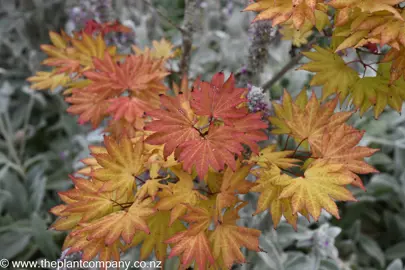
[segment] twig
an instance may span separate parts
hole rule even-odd
[[[182,33],[186,32],[185,31],[182,27],[179,26],[175,23],[169,18],[166,16],[155,7],[147,0],[142,0],[145,4],[152,8],[158,15],[164,19],[171,25]]]
[[[184,30],[182,33],[183,40],[182,45],[182,50],[183,52],[180,63],[180,70],[182,74],[188,76],[192,47],[192,36],[194,25],[193,27],[194,16],[194,12],[196,9],[196,0],[186,0],[186,4],[185,11],[184,20],[182,29]]]
[[[299,61],[305,56],[301,53],[291,59],[273,78],[266,82],[261,86],[262,89],[266,89],[270,88],[286,74],[284,73],[286,73],[296,65],[300,62]],[[316,40],[312,40],[312,41],[307,43],[307,45],[302,49],[305,50],[309,48],[314,44]]]

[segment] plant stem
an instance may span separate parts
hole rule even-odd
[[[180,70],[182,74],[188,77],[189,68],[191,57],[192,45],[193,39],[192,41],[192,36],[194,28],[194,12],[196,9],[197,3],[196,5],[197,0],[186,0],[185,14],[184,17],[182,36],[182,49],[183,53],[180,62]]]

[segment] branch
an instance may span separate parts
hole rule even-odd
[[[271,79],[263,84],[261,87],[263,89],[271,88],[274,84],[282,78],[285,74],[286,73],[296,65],[300,62],[299,61],[305,56],[301,53],[298,54],[298,55],[294,57]],[[312,40],[311,42],[307,43],[303,50],[307,50],[308,49],[314,44],[316,40]]]
[[[193,24],[194,16],[194,12],[196,9],[197,3],[196,5],[197,0],[186,0],[186,4],[185,11],[184,20],[182,29],[184,30],[182,33],[183,38],[182,47],[183,54],[182,55],[180,63],[180,70],[182,74],[188,76],[192,47],[192,36],[194,28]]]

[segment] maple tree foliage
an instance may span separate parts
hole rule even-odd
[[[322,209],[340,219],[336,201],[356,201],[348,186],[364,188],[360,175],[378,172],[364,160],[379,150],[358,145],[365,133],[346,123],[355,111],[338,111],[338,105],[348,101],[362,114],[373,107],[375,117],[379,116],[387,105],[399,111],[405,99],[403,13],[396,0],[361,1],[345,0],[257,0],[244,10],[259,12],[255,20],[272,20],[273,25],[281,25],[280,32],[297,46],[310,43],[313,36],[320,32],[331,41],[327,47],[315,45],[312,51],[302,53],[310,60],[299,68],[315,73],[309,85],[323,87],[319,98],[314,91],[303,90],[294,98],[285,89],[281,102],[272,101],[274,114],[268,118],[261,112],[251,112],[247,104],[247,88],[236,88],[235,75],[218,72],[208,81],[178,76],[168,68],[170,61],[176,57],[171,43],[163,39],[143,49],[133,45],[131,54],[120,55],[115,46],[107,46],[103,37],[111,32],[125,32],[130,30],[117,22],[101,24],[90,20],[84,30],[71,35],[50,32],[51,45],[40,46],[49,57],[42,63],[52,70],[42,71],[29,78],[32,88],[40,90],[63,88],[69,113],[77,115],[79,124],[90,123],[94,129],[105,123],[103,146],[89,146],[91,156],[82,160],[83,166],[71,176],[74,188],[58,193],[62,203],[50,210],[57,218],[50,228],[69,232],[62,249],[69,249],[68,253],[81,252],[84,260],[98,259],[104,261],[119,260],[121,253],[140,245],[140,260],[146,259],[152,254],[161,261],[178,256],[181,270],[193,266],[198,269],[231,269],[233,265],[247,262],[241,248],[262,252],[259,243],[261,231],[239,225],[239,211],[248,204],[240,195],[252,192],[259,195],[254,215],[268,211],[276,229],[283,217],[296,229],[299,215],[318,221]],[[273,144],[258,144],[269,139],[269,133],[293,139],[294,148],[290,149]],[[378,70],[360,57],[365,52],[379,57]],[[353,67],[356,62],[365,70],[375,70],[375,76],[366,77]],[[346,62],[345,53],[354,49],[359,59]],[[167,75],[175,76],[181,84],[168,85]],[[383,44],[391,48],[382,54]]]

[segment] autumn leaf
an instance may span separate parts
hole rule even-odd
[[[259,238],[261,231],[245,227],[236,226],[236,221],[239,217],[238,212],[239,208],[238,207],[234,209],[226,211],[222,219],[221,223],[217,225],[214,231],[210,233],[209,239],[212,244],[213,250],[213,255],[215,259],[222,259],[227,269],[230,269],[234,263],[245,263],[246,261],[240,249],[242,247],[258,252],[261,251],[259,244]]]
[[[298,166],[296,163],[301,162],[301,160],[287,157],[292,155],[295,151],[276,151],[276,149],[277,145],[270,145],[262,149],[258,155],[252,155],[249,161],[249,162],[253,162],[260,166],[265,166],[269,163],[273,164],[280,168],[285,169]]]
[[[132,123],[137,119],[135,118],[140,118],[144,116],[145,111],[149,110],[150,105],[146,102],[140,99],[133,97],[120,97],[109,100],[110,104],[106,112],[112,114],[115,121],[119,120],[123,117],[128,123]]]
[[[381,11],[386,11],[390,12],[398,18],[402,19],[400,13],[392,6],[394,6],[404,1],[399,0],[364,0],[360,1],[356,0],[330,0],[327,4],[337,9],[352,8],[360,8],[363,12],[370,13]]]
[[[209,132],[206,136],[187,141],[179,146],[178,155],[178,160],[183,163],[183,168],[190,173],[192,168],[195,168],[200,179],[203,179],[209,168],[211,168],[217,171],[224,169],[226,163],[234,171],[236,168],[235,154],[240,154],[243,149],[241,143],[234,139],[242,135],[234,129],[226,126],[216,127],[212,125],[209,130]]]
[[[349,94],[349,89],[359,78],[358,72],[348,66],[341,57],[329,49],[322,48],[318,46],[314,46],[315,52],[302,52],[305,56],[312,60],[312,61],[300,67],[299,69],[316,73],[309,84],[312,86],[316,86],[323,85],[322,97],[321,100],[324,100],[331,95],[335,93],[339,93],[340,102],[343,102]]]
[[[149,54],[152,58],[157,59],[161,59],[166,60],[171,58],[175,55],[174,54],[172,50],[173,48],[173,44],[165,39],[161,39],[160,41],[156,41],[156,40],[152,41],[152,45],[153,47],[152,49],[148,48],[143,49],[143,50],[136,46],[132,46],[133,51],[137,54],[140,55],[144,54],[148,55]]]
[[[123,63],[117,63],[107,52],[102,59],[94,58],[93,61],[95,69],[84,72],[85,77],[93,82],[87,88],[88,91],[98,93],[114,92],[118,95],[122,94],[125,90],[129,90],[130,95],[147,103],[151,106],[156,108],[159,104],[159,94],[163,93],[167,89],[163,83],[164,77],[168,74],[162,65],[162,60],[152,60],[149,55],[131,55],[127,57]]]
[[[186,230],[186,227],[178,220],[174,221],[171,225],[169,224],[170,220],[170,211],[157,211],[154,215],[150,216],[147,221],[147,224],[151,232],[148,234],[142,231],[137,231],[130,245],[125,248],[127,248],[136,246],[142,243],[140,250],[140,259],[145,260],[149,257],[153,250],[157,259],[163,262],[165,261],[167,254],[167,246],[169,245],[164,242],[177,233]]]
[[[220,192],[217,196],[216,201],[216,205],[217,217],[221,213],[224,208],[229,207],[236,204],[239,200],[236,194],[244,194],[248,193],[255,184],[247,180],[246,179],[252,167],[251,165],[242,165],[240,161],[241,160],[237,160],[235,171],[234,171],[228,167],[224,172],[221,187]]]
[[[194,186],[192,176],[179,169],[177,170],[173,169],[173,172],[178,176],[180,180],[175,184],[169,183],[168,185],[169,189],[165,189],[159,192],[158,195],[160,199],[156,204],[156,209],[161,210],[171,210],[170,224],[186,213],[187,209],[187,205],[195,205],[202,199],[206,199],[206,197],[201,194],[196,190],[194,190]]]
[[[67,250],[66,255],[73,254],[80,251],[82,255],[81,258],[84,261],[90,261],[98,255],[99,255],[98,260],[106,263],[112,260],[118,262],[120,261],[120,252],[123,248],[123,244],[118,240],[110,245],[105,245],[104,239],[100,238],[94,239],[89,241],[87,238],[88,233],[82,233],[73,237],[70,233],[66,238],[62,249]]]
[[[259,0],[249,5],[243,11],[255,11],[260,13],[256,17],[253,22],[261,20],[272,20],[273,26],[283,23],[291,19],[295,28],[299,29],[303,26],[305,21],[309,22],[313,25],[315,25],[317,19],[315,15],[315,11],[319,11],[325,13],[327,10],[326,6],[322,3],[324,1],[314,0],[294,0],[290,1],[280,0]]]
[[[102,168],[95,169],[92,175],[93,177],[104,182],[101,191],[112,191],[117,190],[118,194],[128,193],[132,193],[136,188],[135,176],[136,177],[144,171],[143,160],[143,142],[139,141],[133,145],[132,141],[129,138],[124,136],[117,142],[112,137],[104,136],[104,143],[108,153],[101,153],[93,154],[98,163]]]
[[[63,73],[49,72],[38,71],[35,75],[28,78],[26,80],[32,83],[30,87],[33,89],[38,90],[42,90],[49,89],[54,90],[58,87],[63,87],[67,85],[71,80],[71,78],[67,75]]]
[[[196,89],[192,92],[191,106],[197,115],[213,117],[220,119],[227,123],[232,119],[243,117],[248,113],[247,107],[237,108],[238,106],[247,101],[247,99],[241,96],[247,93],[247,88],[235,88],[235,78],[232,73],[224,84],[224,74],[220,72],[214,75],[210,83],[206,82],[201,82]]]
[[[155,209],[153,209],[152,200],[150,197],[142,201],[137,200],[129,207],[128,211],[123,210],[112,213],[90,223],[79,225],[84,227],[71,233],[74,236],[84,232],[88,232],[86,239],[90,241],[94,239],[103,238],[106,245],[111,245],[121,237],[126,244],[131,243],[137,230],[141,230],[149,234],[150,232],[145,219],[155,213]]]
[[[190,205],[186,205],[188,209],[188,210],[187,214],[182,217],[182,221],[183,220],[190,224],[187,230],[187,235],[196,235],[200,233],[201,232],[206,232],[211,224],[214,215],[212,210],[211,212],[209,208],[198,206],[200,207],[195,207]]]
[[[348,170],[354,173],[359,174],[377,173],[378,171],[370,165],[366,163],[363,159],[372,155],[379,150],[357,145],[361,140],[365,132],[357,130],[345,124],[340,125],[333,133],[325,132],[322,145],[320,149],[319,160],[315,160],[315,163],[319,161],[322,162],[327,161],[333,164],[341,164]],[[357,175],[354,184],[364,189],[361,179]]]
[[[165,109],[154,110],[146,113],[156,119],[150,123],[145,127],[145,130],[150,131],[154,131],[155,133],[147,137],[145,141],[147,144],[158,145],[164,144],[164,158],[168,157],[179,145],[189,140],[192,140],[200,137],[198,130],[193,127],[196,121],[195,116],[190,107],[189,101],[182,94],[175,97],[161,96],[160,99],[162,105]]]
[[[72,176],[71,178],[76,187],[70,190],[58,193],[59,196],[66,205],[59,205],[51,209],[52,213],[60,217],[52,224],[51,228],[58,230],[68,230],[72,229],[80,222],[89,222],[100,218],[120,209],[119,204],[124,204],[130,201],[133,201],[133,195],[117,197],[115,192],[101,192],[99,191],[103,183],[93,179],[91,180]]]
[[[338,101],[337,97],[321,105],[313,91],[309,102],[303,102],[298,99],[294,102],[292,102],[291,98],[285,90],[284,97],[283,106],[276,104],[275,108],[276,116],[269,118],[271,122],[280,128],[273,131],[274,134],[281,134],[286,133],[293,137],[297,141],[301,143],[307,140],[311,148],[311,152],[318,152],[321,146],[325,128],[327,128],[331,132],[338,126],[346,121],[352,114],[352,112],[340,112],[334,113]]]
[[[325,161],[314,164],[306,170],[303,177],[293,179],[289,185],[284,187],[278,199],[283,199],[290,198],[294,214],[303,209],[307,210],[315,220],[318,220],[322,208],[339,219],[340,218],[337,206],[334,200],[339,201],[355,201],[355,199],[349,190],[347,190],[344,186],[352,183],[353,179],[350,174],[345,173],[344,165],[328,164]]]
[[[214,265],[215,261],[211,251],[210,244],[206,235],[204,232],[201,232],[196,235],[187,235],[187,231],[183,231],[176,234],[167,240],[166,239],[165,243],[170,244],[175,244],[168,257],[169,259],[175,256],[181,257],[181,264],[183,268],[187,268],[194,260],[199,269],[206,269],[207,265]]]
[[[291,183],[292,179],[289,175],[283,174],[277,166],[271,163],[269,163],[251,172],[259,179],[255,182],[256,186],[251,189],[252,192],[259,192],[260,194],[257,204],[257,208],[254,214],[255,215],[268,209],[269,213],[271,213],[274,228],[275,229],[278,225],[283,215],[289,223],[296,229],[297,223],[297,215],[292,213],[293,212],[290,200],[286,198],[279,198],[285,186]]]
[[[159,182],[166,179],[149,179],[145,181],[145,182],[139,189],[136,194],[136,197],[142,199],[148,196],[149,196],[153,199],[151,200],[155,200],[155,197],[159,189],[169,189],[169,186],[164,184],[162,184]]]
[[[80,115],[78,119],[79,124],[83,124],[87,122],[91,122],[93,128],[96,128],[107,115],[108,102],[106,100],[109,96],[102,96],[86,91],[82,91],[78,89],[74,89],[71,96],[64,99],[72,105],[66,111],[72,114]]]

